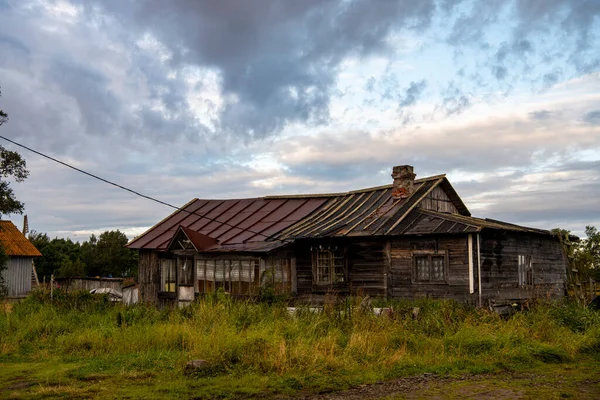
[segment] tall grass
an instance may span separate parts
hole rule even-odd
[[[567,304],[539,304],[505,319],[489,311],[470,308],[451,301],[423,300],[391,303],[393,314],[379,317],[359,308],[360,299],[330,302],[320,314],[301,309],[292,317],[283,304],[265,304],[232,300],[223,294],[207,298],[181,310],[160,310],[142,305],[133,307],[111,304],[106,298],[59,292],[50,305],[43,294],[36,294],[16,305],[10,310],[0,311],[0,361],[23,359],[36,360],[53,357],[63,361],[96,358],[95,368],[120,369],[139,373],[169,371],[174,374],[183,374],[186,362],[193,359],[206,359],[209,367],[197,372],[196,377],[215,377],[228,374],[239,376],[254,374],[266,376],[291,390],[306,388],[340,388],[353,384],[424,372],[443,373],[485,372],[503,369],[522,369],[536,363],[568,362],[582,355],[594,356],[600,353],[600,316],[598,312]],[[421,310],[415,318],[413,307]]]

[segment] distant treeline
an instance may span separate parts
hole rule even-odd
[[[114,231],[106,231],[97,237],[92,234],[88,240],[81,243],[68,239],[58,238],[50,239],[46,233],[31,232],[29,239],[44,256],[35,259],[35,266],[40,282],[44,279],[49,280],[52,273],[57,277],[88,276],[119,277],[137,276],[137,252],[124,247],[128,242],[126,235],[118,230]]]

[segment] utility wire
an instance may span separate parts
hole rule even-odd
[[[238,229],[268,238],[271,237],[259,232],[237,226],[211,218],[205,215],[179,207],[169,203],[144,194],[124,186],[108,180],[62,161],[36,150],[0,135],[0,138],[5,140],[13,144],[43,157],[88,176],[138,196],[171,208],[204,218],[212,222],[216,222],[230,227]],[[274,240],[291,243],[292,241],[285,239],[281,239],[273,238]]]

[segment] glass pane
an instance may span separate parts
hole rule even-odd
[[[213,260],[206,260],[206,280],[209,281],[214,282],[215,280],[215,261]]]
[[[443,256],[432,256],[431,277],[432,280],[437,281],[441,281],[445,280],[444,271],[445,257]]]
[[[332,255],[334,267],[334,282],[339,283],[344,282],[345,280],[344,267],[344,261],[343,254],[340,252],[333,252]]]
[[[417,256],[416,259],[416,268],[417,280],[420,281],[429,281],[430,279],[430,270],[429,261],[427,256]]]

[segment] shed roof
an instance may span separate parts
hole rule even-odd
[[[0,220],[0,242],[3,245],[7,255],[9,256],[38,257],[43,255],[35,247],[11,221],[4,220]]]

